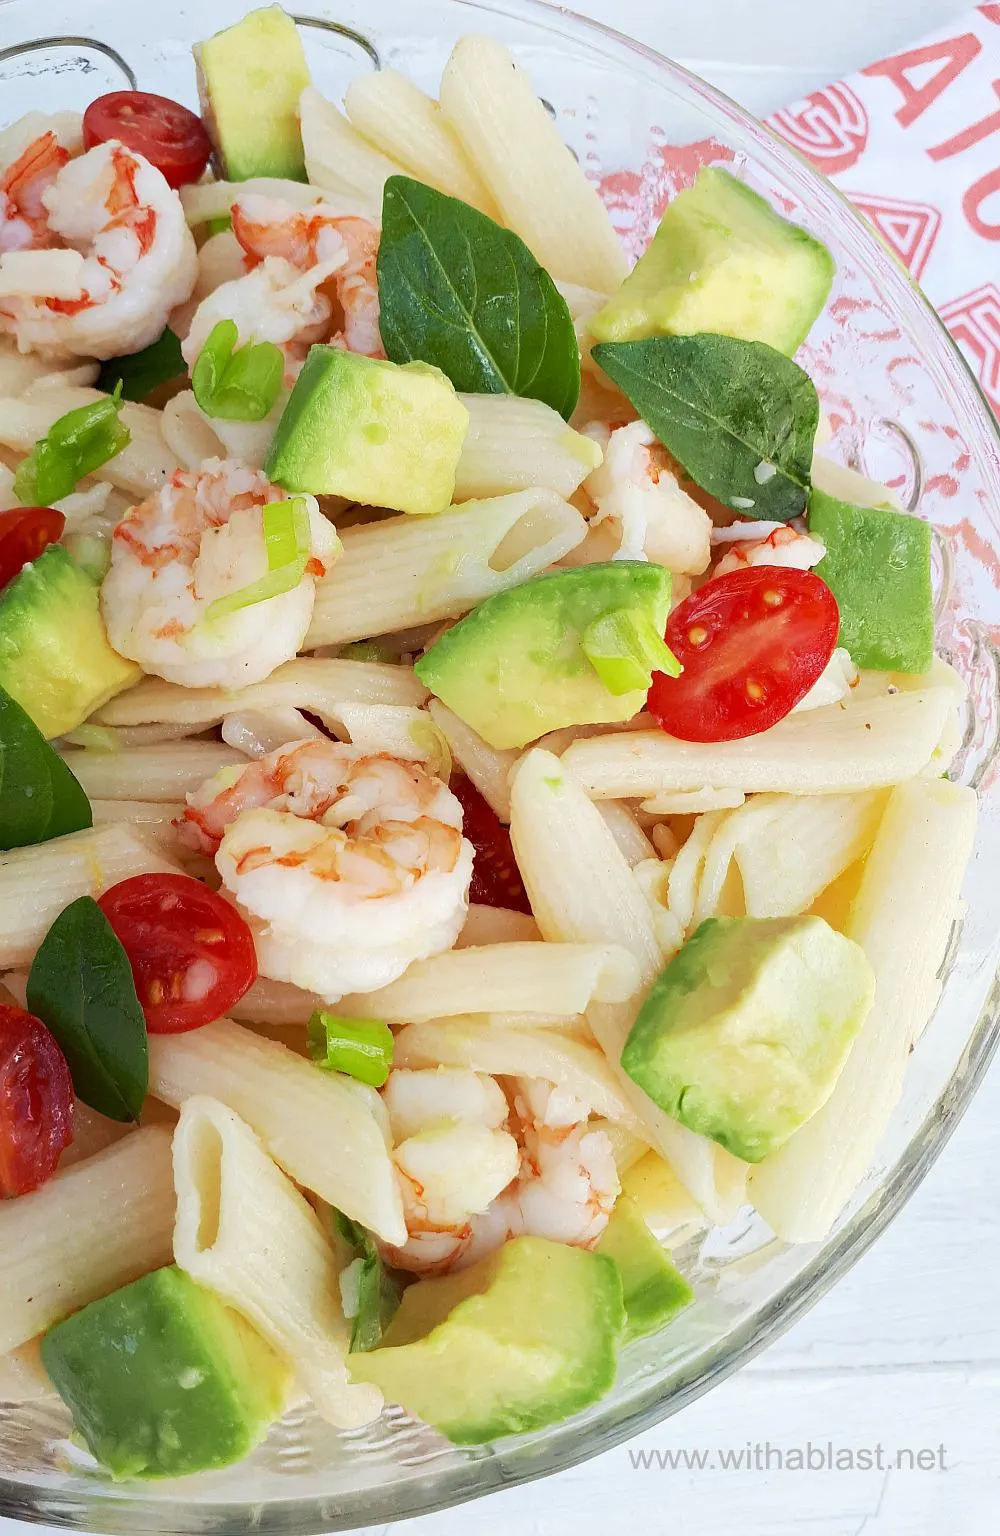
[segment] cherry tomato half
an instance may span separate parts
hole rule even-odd
[[[159,95],[136,91],[116,91],[99,97],[87,107],[83,120],[83,143],[87,150],[109,140],[117,140],[159,169],[171,187],[177,188],[200,179],[211,154],[211,142],[201,119],[181,104]]]
[[[245,993],[257,977],[257,958],[250,928],[232,905],[190,876],[178,874],[146,874],[127,879],[107,890],[99,899],[100,906],[126,952],[149,1032],[167,1034],[191,1031],[223,1016]]]
[[[43,1022],[19,1007],[0,1004],[0,1197],[24,1195],[46,1182],[54,1172],[61,1153],[72,1141],[74,1092],[70,1073],[63,1052]]]
[[[488,803],[466,775],[456,775],[450,787],[463,808],[463,833],[476,850],[469,898],[472,902],[531,914],[531,907],[514,857],[509,830],[500,821]]]
[[[839,612],[834,596],[824,582],[811,572],[775,566],[759,566],[735,571],[708,582],[676,608],[668,620],[665,641],[685,667],[679,679],[655,674],[647,705],[665,731],[679,739],[702,742],[734,740],[762,732],[782,719],[809,691],[828,663],[838,640]]]
[[[61,536],[66,523],[63,514],[50,507],[26,507],[13,509],[0,513],[0,587],[15,577],[25,564],[33,560],[50,544],[56,542]]]

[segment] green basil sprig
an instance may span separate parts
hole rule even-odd
[[[93,825],[91,807],[85,792],[63,760],[56,753],[20,705],[0,687],[0,849],[6,850],[38,844],[62,835],[89,828]]]
[[[274,406],[281,389],[284,373],[284,358],[278,346],[271,342],[249,343],[237,348],[239,333],[234,321],[225,318],[214,326],[202,348],[192,370],[192,388],[198,405],[209,416],[227,420],[258,421],[264,419]]]
[[[186,376],[187,366],[181,352],[180,340],[168,326],[154,343],[136,353],[111,359],[102,364],[96,387],[109,393],[119,389],[122,400],[143,402],[158,386]]]
[[[580,386],[580,355],[574,324],[565,300],[520,237],[468,205],[406,176],[389,177],[383,194],[383,223],[377,261],[381,333],[387,356],[397,364],[417,360],[438,366],[460,391],[484,393],[508,393],[542,400],[568,419],[578,401]]]
[[[60,417],[20,464],[15,474],[14,493],[22,504],[32,506],[47,506],[73,492],[78,482],[116,456],[131,442],[131,433],[119,416],[123,404],[122,391],[118,386],[112,395],[73,410]]]
[[[354,1250],[360,1266],[356,1290],[358,1309],[353,1319],[350,1352],[367,1352],[378,1346],[400,1303],[401,1287],[383,1263],[373,1239],[363,1228],[338,1211],[334,1211],[334,1220],[340,1237]]]
[[[706,333],[688,336],[662,336],[634,342],[598,344],[591,355],[628,398],[650,428],[697,485],[742,516],[786,522],[804,511],[808,495],[813,447],[819,415],[818,395],[811,379],[796,363],[766,344]]]
[[[27,981],[27,1008],[48,1026],[66,1057],[77,1096],[90,1107],[118,1122],[137,1121],[148,1087],[148,1047],[146,1026],[126,953],[99,905],[87,895],[69,905],[53,923],[35,956]]]

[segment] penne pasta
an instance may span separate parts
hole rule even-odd
[[[339,1428],[353,1428],[371,1422],[381,1412],[382,1396],[376,1387],[351,1383],[346,1365],[351,1333],[340,1302],[335,1252],[316,1214],[289,1178],[276,1167],[251,1129],[228,1107],[212,1098],[196,1096],[185,1101],[174,1136],[173,1162],[177,1201],[174,1254],[179,1267],[234,1308],[263,1335],[290,1367],[322,1417]]]
[[[186,851],[179,845],[173,825],[174,821],[184,813],[184,802],[160,802],[121,800],[92,800],[91,805],[94,827],[124,825],[137,828],[142,841],[158,849],[166,857],[186,863]]]
[[[53,362],[36,352],[20,352],[12,338],[4,337],[0,339],[0,396],[15,397],[26,393],[41,381],[60,379],[71,373],[75,376],[80,365],[79,358]],[[85,382],[92,383],[97,376],[98,365],[83,364],[90,376]]]
[[[656,851],[637,821],[634,812],[621,801],[604,801],[599,804],[598,809],[628,864],[632,868],[644,861],[656,857]]]
[[[420,705],[427,697],[427,690],[415,677],[410,666],[322,658],[300,657],[281,665],[263,682],[236,690],[187,688],[147,676],[136,687],[110,701],[92,718],[109,726],[130,726],[154,722],[167,722],[207,728],[236,713],[292,707],[306,710],[334,729],[343,723],[338,707],[344,702],[403,705]]]
[[[745,802],[746,794],[740,789],[717,789],[707,786],[702,789],[670,791],[655,795],[641,803],[641,810],[648,815],[663,816],[698,814],[711,811],[737,808]]]
[[[258,976],[247,992],[231,1009],[232,1017],[239,1021],[281,1026],[298,1025],[305,1026],[314,1012],[329,1007],[318,995],[303,990],[289,983]]]
[[[702,789],[707,785],[750,792],[771,790],[792,794],[843,793],[893,785],[918,773],[930,760],[954,706],[954,694],[947,688],[934,686],[918,692],[901,692],[865,700],[851,697],[842,703],[787,717],[766,732],[740,740],[715,743],[684,742],[661,732],[620,732],[578,741],[569,747],[562,760],[595,799],[653,797],[673,791]]]
[[[118,1142],[133,1132],[134,1126],[114,1121],[92,1109],[77,1098],[73,1105],[72,1141],[60,1156],[58,1167],[60,1171],[86,1160]]]
[[[246,764],[243,755],[232,748],[214,742],[182,741],[115,753],[73,750],[65,750],[60,754],[89,797],[104,800],[144,800],[178,802],[223,767]]]
[[[344,99],[346,114],[355,130],[375,148],[420,181],[473,206],[494,219],[500,219],[499,209],[436,102],[396,69],[384,68],[354,78],[348,85]]]
[[[101,466],[97,478],[142,498],[162,488],[178,466],[163,437],[160,412],[146,405],[126,401],[119,416],[131,434],[131,441],[121,452]],[[0,445],[28,453],[62,415],[107,397],[91,387],[58,387],[32,390],[18,398],[10,395],[0,398]]]
[[[437,620],[458,617],[490,595],[519,584],[551,566],[584,537],[587,528],[581,515],[551,491],[525,491],[514,495],[473,502],[431,518],[399,517],[343,530],[343,555],[326,578],[317,582],[313,620],[305,645],[309,649],[387,634]]]
[[[152,1127],[135,1131],[107,1149],[59,1174],[34,1192],[0,1204],[0,1288],[5,1302],[0,1310],[0,1356],[28,1342],[76,1310],[171,1261],[175,1205],[171,1163],[171,1134],[167,1129]]]
[[[352,745],[367,753],[381,753],[425,764],[431,772],[448,781],[451,769],[451,755],[447,740],[427,712],[412,705],[403,705],[345,702],[340,707],[341,723]]]
[[[638,881],[596,807],[557,757],[536,748],[526,755],[513,779],[511,833],[515,854],[541,932],[548,941],[618,943],[631,951],[639,964],[640,997],[664,964],[651,913]],[[722,1225],[730,1220],[742,1202],[747,1167],[722,1149],[664,1114],[620,1068],[621,1052],[637,1011],[638,997],[627,1003],[592,1003],[585,1013],[588,1023],[653,1146],[660,1150],[709,1217]]]
[[[509,775],[520,754],[515,750],[495,749],[468,725],[437,699],[431,698],[427,706],[428,713],[447,741],[454,760],[504,823],[509,821]]]
[[[491,497],[538,487],[549,489],[568,500],[591,472],[602,463],[603,453],[595,440],[571,429],[557,412],[541,401],[509,395],[464,394],[460,396],[469,411],[469,423],[456,475],[454,501]]]
[[[943,985],[939,973],[958,910],[961,888],[975,833],[977,805],[973,790],[946,781],[919,779],[896,787],[889,800],[845,927],[846,934],[863,947],[876,975],[875,1002],[829,1100],[786,1144],[750,1171],[750,1198],[778,1235],[790,1241],[816,1241],[825,1236],[869,1167],[900,1094],[909,1052],[934,1010]]]
[[[596,188],[587,179],[536,94],[529,79],[503,44],[488,36],[470,35],[459,40],[445,66],[440,87],[441,108],[501,210],[504,222],[523,238],[539,261],[553,277],[596,290],[612,292],[628,273],[627,259]]]
[[[455,946],[461,948],[519,942],[533,942],[541,938],[533,917],[523,912],[470,903],[466,921]]]
[[[65,835],[43,844],[0,853],[0,969],[30,965],[36,950],[55,919],[69,904],[83,895],[95,896],[122,880],[141,873],[177,873],[179,865],[160,856],[138,835],[120,824]]]
[[[277,424],[288,398],[284,391],[269,414],[260,421],[247,422],[209,416],[202,411],[191,391],[183,391],[172,398],[163,408],[161,424],[162,435],[177,464],[188,470],[198,470],[206,459],[234,457],[255,469],[262,469],[268,454]]]
[[[293,708],[282,708],[255,711],[247,710],[224,716],[219,733],[224,741],[247,757],[259,758],[292,742],[326,739],[325,734],[298,710]]]
[[[864,507],[877,507],[882,506],[902,510],[902,505],[896,493],[888,487],[867,477],[861,473],[817,452],[813,457],[811,469],[811,479],[814,487],[829,496]]]
[[[307,183],[280,178],[256,177],[241,181],[211,180],[184,186],[179,191],[188,224],[194,226],[228,216],[235,201],[250,194],[279,199],[297,209],[308,209],[320,201],[333,206],[339,215],[347,216],[359,213],[357,203],[341,197],[313,179]]]
[[[403,167],[378,151],[355,129],[341,111],[311,86],[307,86],[300,99],[300,121],[307,173],[311,184],[328,189],[353,203],[352,211],[380,223],[383,188],[386,180],[394,174],[402,174]]]
[[[738,830],[733,854],[741,877],[747,913],[754,917],[792,916],[806,912],[824,890],[872,847],[885,806],[886,793],[876,791],[857,795],[804,797],[796,796],[759,797],[756,804],[765,799],[764,813]]]
[[[347,996],[334,1009],[347,1016],[382,1018],[397,1022],[419,1022],[429,1019],[472,1012],[572,1015],[582,1012],[592,1000],[621,1003],[632,995],[638,986],[638,966],[629,951],[616,944],[511,942],[452,950],[412,964],[402,977],[377,991]]]
[[[589,1111],[644,1135],[642,1124],[599,1048],[552,1030],[513,1027],[496,1023],[489,1015],[410,1024],[395,1037],[394,1066],[416,1068],[437,1066],[464,1067],[494,1076],[529,1077],[559,1084],[584,1103]]]
[[[0,1355],[0,1403],[23,1403],[38,1400],[55,1394],[55,1389],[42,1363],[40,1351],[41,1339],[35,1339],[6,1354]]]
[[[220,1099],[252,1127],[276,1162],[294,1181],[325,1199],[393,1245],[406,1240],[402,1208],[381,1124],[381,1103],[374,1091],[337,1074],[321,1071],[280,1044],[263,1039],[225,1019],[186,1034],[150,1036],[150,1093],[177,1108],[195,1093]]]

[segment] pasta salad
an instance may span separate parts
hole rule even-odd
[[[194,50],[201,113],[145,91],[113,91],[79,114],[31,112],[0,135],[0,1402],[58,1392],[94,1462],[117,1479],[182,1477],[240,1461],[299,1397],[339,1430],[368,1425],[393,1402],[463,1446],[540,1428],[598,1401],[630,1342],[669,1327],[697,1298],[671,1252],[749,1206],[785,1242],[816,1242],[831,1230],[872,1163],[919,1035],[932,1015],[976,825],[976,794],[947,777],[962,740],[966,685],[935,651],[931,529],[890,491],[827,457],[819,394],[794,356],[825,306],[835,275],[830,251],[727,168],[708,166],[669,203],[650,246],[631,270],[605,208],[515,58],[488,35],[459,40],[433,99],[391,68],[352,81],[341,107],[313,85],[294,19],[270,5]]]

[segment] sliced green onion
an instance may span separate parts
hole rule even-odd
[[[308,511],[304,497],[295,497],[266,505],[263,509],[263,528],[268,567],[269,571],[278,570],[304,556],[308,558],[311,546],[311,535]]]
[[[204,223],[205,238],[209,238],[217,234],[230,231],[232,227],[232,214],[224,214],[208,220]]]
[[[393,1036],[388,1024],[380,1020],[344,1018],[318,1010],[310,1017],[307,1033],[307,1046],[311,1057],[321,1068],[345,1073],[373,1087],[382,1087],[387,1080],[393,1054]]]
[[[284,377],[284,358],[278,346],[269,342],[255,343],[251,341],[237,349],[238,329],[234,321],[227,319],[216,323],[205,342],[192,370],[192,388],[198,405],[209,416],[228,420],[259,421],[268,415],[278,398]]]
[[[21,504],[32,506],[46,506],[72,493],[79,481],[117,455],[131,442],[131,432],[118,417],[123,405],[121,381],[113,394],[103,399],[76,409],[59,418],[19,466],[15,475],[14,492]]]
[[[606,688],[616,696],[650,687],[654,670],[675,678],[684,670],[647,615],[636,610],[620,609],[606,613],[589,625],[581,637],[582,650]]]
[[[211,622],[295,589],[304,574],[311,550],[311,534],[307,505],[302,497],[269,504],[263,508],[263,523],[268,572],[256,581],[214,600],[206,609],[205,622]]]

